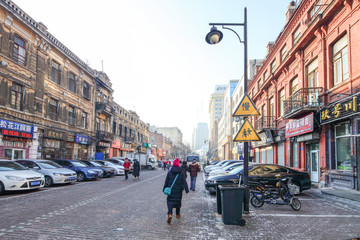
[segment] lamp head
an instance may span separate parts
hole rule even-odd
[[[212,45],[215,44],[219,43],[222,39],[223,37],[223,33],[221,31],[217,30],[218,29],[214,26],[213,26],[210,31],[206,36],[206,38],[205,38],[207,43]]]

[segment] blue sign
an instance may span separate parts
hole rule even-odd
[[[92,138],[87,136],[81,135],[76,134],[75,137],[75,143],[86,144],[91,144],[92,140]]]
[[[34,126],[30,125],[19,123],[14,122],[1,119],[0,120],[0,128],[10,130],[18,131],[28,133],[33,133],[33,127]]]

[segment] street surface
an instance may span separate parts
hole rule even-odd
[[[36,191],[21,193],[8,193],[0,197],[0,239],[171,239],[347,239],[360,237],[360,211],[319,198],[306,193],[299,196],[303,208],[298,212],[293,211],[290,206],[265,205],[257,210],[250,206],[250,215],[245,216],[246,223],[244,227],[233,225],[224,225],[220,216],[216,212],[216,196],[210,195],[204,189],[202,173],[198,178],[196,192],[191,191],[188,195],[184,194],[182,207],[181,220],[174,218],[171,225],[166,224],[167,214],[166,197],[162,192],[162,188],[166,175],[166,171],[160,169],[152,171],[141,171],[141,181],[134,181],[131,176],[126,182],[123,176],[73,184],[68,186],[57,186]]]

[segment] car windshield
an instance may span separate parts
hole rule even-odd
[[[38,162],[38,163],[42,168],[46,169],[50,169],[61,168],[61,166],[54,162],[46,161],[42,162]]]
[[[24,170],[28,170],[27,168],[17,163],[8,161],[0,161],[0,171],[11,171]]]
[[[103,166],[99,163],[94,161],[90,161],[90,163],[94,166],[99,167]]]
[[[104,163],[106,163],[108,165],[115,166],[115,164],[111,162],[107,161],[104,161]]]
[[[72,164],[77,167],[89,167],[84,163],[76,161],[73,161]]]
[[[242,172],[243,168],[243,166],[240,166],[234,169],[229,172],[230,175],[238,174],[238,173]]]

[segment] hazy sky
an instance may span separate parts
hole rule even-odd
[[[223,29],[224,37],[219,45],[208,45],[204,39],[210,29],[209,22],[234,23],[244,23],[244,7],[247,7],[248,23],[248,59],[263,59],[266,54],[266,46],[269,41],[275,41],[285,24],[285,13],[290,0],[100,0],[14,0],[14,2],[35,20],[46,25],[49,32],[92,68],[101,70],[103,60],[103,71],[111,78],[115,101],[128,110],[135,110],[143,121],[159,127],[178,127],[183,133],[185,142],[190,142],[192,132],[198,122],[209,122],[209,99],[217,84],[227,84],[230,79],[239,79],[243,72],[243,44],[240,44],[235,34]],[[243,27],[234,28],[242,37]]]

